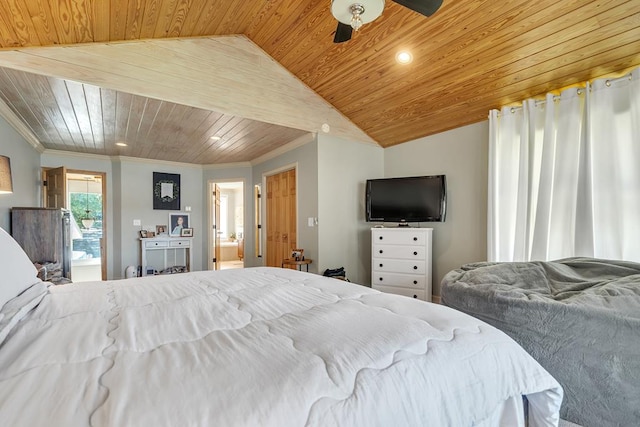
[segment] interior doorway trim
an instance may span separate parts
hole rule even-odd
[[[207,252],[208,256],[207,265],[208,270],[213,270],[215,267],[212,259],[215,258],[214,247],[212,240],[213,218],[215,206],[213,206],[214,201],[212,196],[212,192],[216,184],[231,183],[242,183],[242,202],[243,212],[242,216],[243,224],[244,253],[243,262],[246,266],[247,244],[247,206],[249,206],[247,192],[248,191],[246,179],[242,177],[236,178],[210,179],[207,180],[207,196],[208,214],[207,221],[208,225],[207,240]],[[253,195],[253,188],[250,188],[250,194]],[[215,260],[220,264],[221,260]]]
[[[101,176],[102,208],[102,229],[101,250],[101,274],[102,280],[107,280],[108,244],[109,219],[107,215],[107,206],[109,202],[107,195],[107,172],[85,170],[81,169],[72,169],[66,168],[64,180],[67,180],[66,174],[77,174],[97,176]],[[46,198],[46,189],[43,184],[41,187],[41,206],[47,207]],[[41,167],[42,184],[46,181],[46,171],[56,168],[52,167]],[[65,197],[65,205],[67,209],[72,209],[69,205],[70,201],[67,194]]]

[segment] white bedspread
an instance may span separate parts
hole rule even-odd
[[[562,390],[556,381],[505,334],[473,318],[443,306],[387,294],[341,281],[287,269],[252,268],[68,285],[51,287],[41,303],[18,324],[0,347],[0,418],[2,425],[21,426],[159,426],[468,426],[492,423],[496,410],[513,396],[529,395],[529,420],[532,426],[557,426]]]

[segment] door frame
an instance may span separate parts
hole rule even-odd
[[[295,178],[296,192],[295,196],[296,214],[295,222],[296,238],[297,247],[301,247],[300,235],[298,227],[299,221],[299,199],[298,195],[300,190],[299,183],[299,173],[298,162],[294,162],[282,166],[262,173],[261,186],[261,192],[263,201],[261,204],[261,216],[262,220],[260,232],[262,237],[260,239],[262,244],[260,249],[262,256],[259,261],[263,267],[266,261],[267,239],[266,239],[268,223],[267,210],[267,199],[266,195],[267,191],[267,177],[291,170],[295,170]]]
[[[102,182],[101,186],[102,196],[102,225],[101,258],[101,274],[102,280],[107,280],[107,266],[108,258],[107,254],[108,248],[108,240],[107,199],[107,172],[95,171],[65,168],[65,186],[67,178],[66,174],[72,173],[97,176],[101,176]],[[41,167],[42,187],[42,199],[41,204],[44,208],[46,205],[46,188],[44,185],[46,178],[46,171],[52,169],[57,169],[53,167]],[[69,201],[68,194],[65,194],[65,203],[66,209],[70,209],[68,206]]]
[[[243,186],[242,192],[243,214],[243,229],[244,227],[243,237],[245,245],[245,255],[243,259],[243,262],[246,267],[246,257],[247,215],[247,183],[245,178],[239,178],[208,179],[207,184],[208,215],[207,219],[208,225],[208,233],[207,242],[208,246],[207,251],[208,255],[207,266],[208,270],[214,270],[213,259],[216,255],[211,251],[213,250],[212,239],[213,220],[212,219],[214,210],[212,193],[214,185],[222,183],[237,182],[241,182]],[[253,195],[253,185],[251,191]]]

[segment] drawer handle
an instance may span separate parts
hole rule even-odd
[[[383,252],[383,250],[379,250],[379,253],[382,254]]]
[[[413,283],[415,285],[418,283],[417,280],[414,280]]]
[[[381,277],[380,276],[379,281],[383,281],[383,278]]]
[[[382,269],[383,265],[382,262],[381,264],[380,262],[379,267],[381,267]]]
[[[383,236],[379,236],[379,240],[383,240]]]
[[[413,240],[416,241],[419,239],[416,237],[414,237]]]
[[[413,298],[417,299],[417,295],[415,294],[414,293]]]
[[[414,251],[413,254],[415,256],[417,256],[418,252],[417,254],[417,251]]]
[[[416,270],[419,268],[416,266],[414,266],[413,269]]]

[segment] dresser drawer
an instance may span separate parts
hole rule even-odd
[[[190,247],[190,241],[186,240],[180,240],[178,241],[170,241],[169,244],[170,247]]]
[[[160,248],[164,248],[168,247],[168,242],[166,241],[145,241],[144,244],[146,248],[153,248],[155,247]]]
[[[424,246],[426,242],[426,234],[423,229],[389,230],[379,229],[381,230],[373,230],[372,239],[372,245],[380,244],[401,245],[415,245]]]
[[[372,268],[374,272],[382,271],[387,272],[411,274],[419,274],[424,275],[426,272],[426,261],[416,260],[386,259],[377,257],[372,260]]]
[[[390,273],[377,271],[372,274],[372,286],[397,287],[416,288],[425,289],[426,283],[426,279],[425,275],[416,275],[396,273]]]
[[[397,287],[389,287],[375,285],[371,287],[382,292],[388,293],[405,296],[407,297],[419,299],[425,301],[430,301],[430,297],[428,300],[426,293],[423,289],[412,289]]]
[[[387,245],[373,245],[373,258],[389,258],[410,260],[415,259],[426,259],[426,248],[422,246]]]

